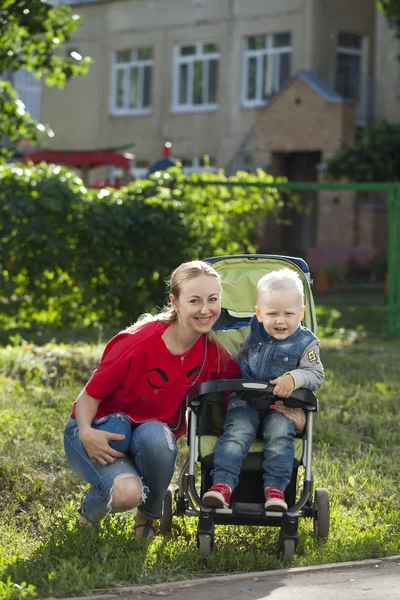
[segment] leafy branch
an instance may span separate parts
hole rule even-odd
[[[72,13],[70,7],[60,6],[54,7],[45,0],[3,0],[0,9],[0,73],[16,72],[24,68],[38,78],[43,77],[47,85],[63,87],[66,81],[78,75],[85,75],[88,70],[90,59],[84,58],[77,60],[71,57],[65,57],[60,54],[59,50],[79,25],[80,18]],[[0,138],[2,146],[0,150],[0,162],[11,156],[17,142],[22,139],[37,140],[40,134],[49,130],[45,127],[37,123],[25,110],[10,82],[2,81],[0,85]]]

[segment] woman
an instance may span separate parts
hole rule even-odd
[[[142,315],[135,325],[118,334],[107,344],[98,367],[74,404],[71,415],[64,432],[64,443],[67,460],[74,471],[92,485],[82,502],[80,509],[81,522],[97,523],[111,511],[120,512],[138,507],[135,528],[137,537],[150,539],[154,534],[153,520],[161,517],[164,496],[173,475],[177,453],[176,440],[186,432],[186,417],[185,396],[190,388],[209,379],[240,377],[239,368],[211,330],[221,311],[221,285],[218,273],[207,263],[198,260],[181,264],[171,275],[169,296],[170,305],[157,315]],[[127,425],[129,429],[123,433],[112,433],[111,429],[119,430]]]

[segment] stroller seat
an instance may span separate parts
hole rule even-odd
[[[243,472],[261,472],[262,468],[263,454],[265,443],[262,439],[256,439],[251,445],[247,456],[242,465],[241,470]],[[213,465],[213,460],[215,448],[218,438],[216,435],[203,435],[200,437],[199,452],[199,460],[205,468],[212,469]],[[303,453],[303,439],[295,438],[295,466],[299,466],[301,464]]]
[[[240,379],[236,380],[218,380],[206,382],[197,386],[188,397],[190,412],[188,440],[189,456],[180,474],[179,487],[175,495],[177,515],[198,516],[197,544],[201,554],[207,555],[212,552],[214,545],[214,525],[267,525],[280,527],[278,554],[284,561],[290,560],[295,552],[298,540],[298,521],[300,517],[312,517],[314,521],[314,533],[320,537],[327,537],[329,530],[329,498],[326,488],[317,489],[313,498],[313,480],[311,466],[313,413],[318,410],[318,401],[314,393],[305,389],[295,390],[290,398],[284,400],[285,405],[304,408],[306,415],[306,426],[304,432],[295,438],[295,457],[291,482],[286,489],[285,495],[288,511],[269,513],[264,509],[263,472],[264,442],[258,439],[253,442],[242,465],[238,486],[233,490],[230,508],[210,508],[202,504],[201,497],[212,485],[210,472],[213,467],[213,460],[216,443],[223,430],[224,415],[222,409],[224,398],[228,392],[252,391],[255,395],[262,394],[263,400],[274,402],[273,387],[267,382]],[[207,259],[220,274],[223,292],[221,314],[214,328],[219,339],[234,357],[248,336],[250,320],[255,310],[257,283],[261,276],[273,270],[285,267],[295,270],[302,279],[306,306],[302,323],[312,331],[316,331],[316,318],[308,266],[303,259],[270,255],[240,255]],[[200,492],[196,486],[195,463],[200,464]],[[302,484],[298,482],[298,467],[305,467]]]

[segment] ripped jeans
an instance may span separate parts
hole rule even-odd
[[[162,514],[164,497],[173,476],[177,454],[177,444],[175,438],[169,428],[164,424],[158,421],[148,421],[137,426],[132,432],[130,445],[124,457],[118,458],[112,463],[103,466],[90,459],[83,444],[79,438],[77,422],[71,417],[67,422],[64,432],[64,446],[67,459],[73,471],[92,486],[85,497],[81,509],[82,515],[91,522],[97,522],[104,518],[112,509],[112,491],[115,478],[122,474],[130,474],[140,479],[143,486],[143,497],[138,506],[139,510],[152,519],[160,518]]]

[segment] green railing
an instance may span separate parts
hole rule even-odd
[[[332,191],[355,191],[362,192],[381,191],[387,193],[387,210],[388,244],[387,248],[388,260],[388,333],[392,336],[400,336],[400,184],[390,183],[345,183],[327,182],[323,183],[311,182],[274,182],[270,183],[260,182],[228,181],[213,181],[211,185],[218,185],[230,187],[255,187],[282,190],[298,191],[303,190],[319,191],[323,190]],[[204,185],[211,184],[205,180]],[[197,185],[202,182],[196,182]]]

